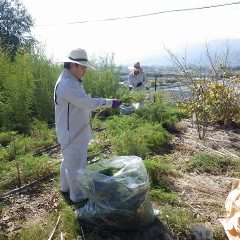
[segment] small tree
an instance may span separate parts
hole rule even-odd
[[[179,104],[185,108],[188,114],[194,115],[199,137],[199,139],[205,139],[206,128],[209,123],[220,123],[226,126],[234,122],[238,122],[240,119],[240,111],[239,94],[236,83],[240,83],[239,77],[234,75],[229,67],[231,55],[229,46],[227,46],[226,50],[222,55],[216,54],[212,56],[207,45],[206,46],[206,54],[208,62],[205,67],[198,67],[199,70],[205,69],[204,75],[203,72],[191,71],[186,62],[186,58],[180,58],[175,55],[169,50],[167,50],[174,64],[183,72],[189,83],[189,88],[191,92],[191,96],[186,99],[178,100]]]
[[[9,54],[12,60],[14,59],[18,50],[20,46],[32,45],[36,40],[30,35],[31,29],[33,25],[33,21],[31,17],[28,13],[26,9],[19,0],[0,0],[0,45],[3,50],[8,54]]]

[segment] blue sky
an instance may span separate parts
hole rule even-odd
[[[236,5],[201,10],[167,13],[144,17],[111,21],[102,21],[98,22],[93,20],[121,17],[133,16],[169,10],[207,6],[235,2],[227,0],[149,0],[145,1],[137,0],[121,0],[116,1],[110,0],[69,0],[65,1],[57,0],[21,0],[35,21],[35,26],[32,30],[33,35],[45,46],[47,55],[57,61],[64,57],[72,48],[80,47],[85,48],[90,56],[101,56],[114,53],[114,59],[117,64],[130,64],[144,58],[160,53],[165,54],[164,46],[174,51],[181,47],[189,45],[217,39],[221,39],[240,38],[238,21],[240,10],[240,4]],[[66,24],[69,23],[83,21],[90,21],[83,24]]]

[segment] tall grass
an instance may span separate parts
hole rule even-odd
[[[12,62],[3,55],[0,54],[0,68],[1,76],[0,85],[0,103],[1,107],[0,116],[0,129],[11,130],[18,131],[22,133],[27,133],[29,129],[30,125],[34,118],[36,118],[49,122],[54,122],[53,87],[59,73],[59,67],[50,63],[52,62],[42,55],[31,53],[29,55],[23,54],[18,54],[15,61]]]
[[[116,67],[114,63],[114,61],[113,56],[108,56],[108,55],[104,57],[100,57],[93,60],[93,64],[96,68],[96,71],[87,71],[86,75],[83,78],[83,82],[86,92],[88,92],[93,97],[97,97],[116,98],[116,96],[120,86],[119,84],[120,80],[120,67]]]
[[[32,108],[33,115],[36,119],[50,123],[54,123],[54,113],[53,92],[55,83],[62,69],[60,65],[54,64],[51,59],[47,59],[41,51],[39,50],[37,54],[31,55],[29,63],[31,71],[32,76],[32,80],[34,83],[34,98],[32,99],[33,109]]]
[[[18,54],[14,62],[13,62],[1,53],[0,54],[0,129],[17,131],[21,133],[28,133],[32,121],[36,119],[50,123],[54,123],[54,106],[53,97],[54,85],[64,66],[58,64],[54,64],[52,60],[47,58],[40,48],[36,52],[30,51],[29,54]],[[95,97],[116,98],[119,89],[120,73],[120,69],[115,66],[113,59],[113,57],[106,56],[92,61],[97,70],[95,71],[88,71],[84,77],[83,83],[87,93]]]

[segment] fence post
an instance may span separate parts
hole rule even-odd
[[[155,93],[157,90],[157,79],[158,75],[156,73],[155,78],[154,87]],[[155,94],[154,96],[154,103],[155,101]]]

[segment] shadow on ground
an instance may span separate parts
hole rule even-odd
[[[173,237],[167,228],[163,225],[158,218],[156,218],[151,225],[135,230],[121,231],[100,226],[94,226],[84,222],[79,221],[80,230],[80,235],[81,235],[83,239],[88,240],[173,240]],[[78,203],[74,203],[70,200],[69,195],[68,193],[62,193],[63,198],[64,198],[68,205],[72,205],[76,210],[79,208],[83,207],[88,200],[85,200]]]
[[[168,230],[159,220],[160,219],[156,219],[152,224],[146,227],[137,230],[129,231],[120,231],[101,227],[91,226],[86,224],[82,222],[79,222],[79,223],[81,227],[81,235],[85,235],[83,239],[88,240],[92,239],[101,240],[172,240],[174,239],[170,232]]]

